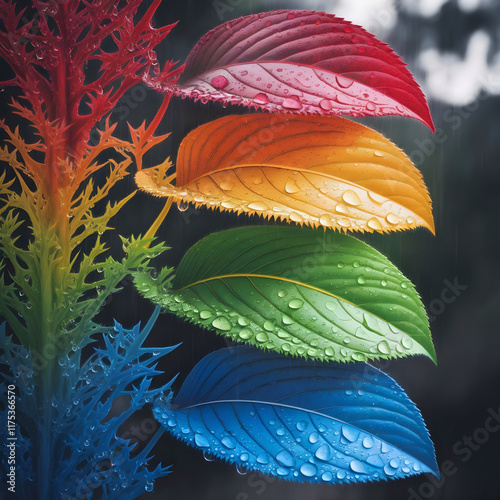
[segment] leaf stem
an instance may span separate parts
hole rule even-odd
[[[149,239],[154,237],[157,231],[164,220],[170,209],[173,202],[173,198],[169,197],[162,210],[154,222],[145,234],[144,239]],[[149,242],[146,246],[149,247]]]

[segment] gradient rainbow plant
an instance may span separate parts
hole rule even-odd
[[[10,115],[0,122],[5,140],[0,152],[3,170],[0,176],[0,316],[5,320],[0,331],[4,402],[14,393],[15,409],[9,404],[2,413],[1,432],[5,442],[15,437],[15,471],[7,490],[21,498],[133,498],[153,489],[155,479],[170,472],[168,467],[147,468],[151,452],[164,430],[211,456],[291,481],[341,483],[401,478],[425,472],[438,473],[433,446],[420,413],[396,382],[367,362],[422,354],[436,361],[426,313],[413,284],[381,254],[347,232],[390,232],[422,226],[434,232],[431,202],[421,175],[404,153],[378,132],[337,115],[366,116],[395,115],[415,117],[433,129],[426,99],[399,56],[362,28],[327,13],[288,10],[249,15],[215,28],[198,42],[181,68],[169,62],[160,67],[155,51],[174,26],[152,27],[158,0],[145,7],[137,0],[127,2],[62,0],[34,1],[29,9],[17,11],[14,1],[0,1],[0,55],[11,68],[12,77],[1,83],[13,93]],[[176,347],[149,348],[143,345],[161,309],[239,343],[203,357],[173,397],[172,382],[156,388],[157,361]],[[155,268],[151,261],[167,249],[155,236],[173,202],[263,216],[280,222],[219,231],[202,239],[187,252],[177,268]],[[155,134],[173,95],[245,106],[256,112],[220,118],[189,132],[179,148],[175,168],[168,158],[156,166],[143,169],[143,156],[167,138]],[[111,220],[134,195],[112,202],[111,189],[133,171],[139,189],[167,199],[164,209],[143,236],[122,236],[123,255],[111,256],[105,243]],[[94,318],[129,275],[139,293],[158,307],[143,329],[103,326]],[[109,115],[127,90],[141,82],[165,95],[152,121],[129,129],[130,139],[117,138]],[[148,404],[162,427],[141,450],[117,431],[132,414]],[[114,400],[126,395],[129,409],[117,415],[111,412]],[[3,450],[2,478],[10,471],[8,450]],[[91,74],[86,70],[89,61],[100,68]]]

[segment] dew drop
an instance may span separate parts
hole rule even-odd
[[[331,227],[334,225],[330,216],[326,214],[324,214],[320,216],[319,220],[320,224],[326,227]]]
[[[288,325],[290,325],[294,323],[294,321],[290,318],[286,316],[283,316],[282,319],[283,324]]]
[[[345,267],[345,263],[341,261],[340,260],[337,264],[337,266],[340,270],[341,269]]]
[[[286,296],[286,290],[282,290],[278,291],[277,296],[278,294],[278,297],[282,298]]]
[[[331,482],[333,478],[333,476],[331,472],[324,472],[321,477],[323,481],[327,482]]]
[[[363,353],[359,352],[356,352],[352,353],[352,359],[355,361],[357,361],[361,362],[366,361],[366,357]]]
[[[248,326],[250,325],[250,321],[247,318],[243,317],[239,317],[237,321],[239,326]]]
[[[351,190],[348,190],[343,193],[342,198],[346,203],[353,206],[357,206],[361,204],[361,200],[358,195],[358,194]],[[337,209],[338,205],[335,210],[338,211]]]
[[[330,357],[334,356],[335,352],[333,348],[332,347],[328,347],[326,348],[325,349],[325,355],[329,357]]]
[[[396,474],[396,469],[392,468],[389,464],[386,464],[384,467],[384,471],[388,476],[392,476]]]
[[[202,447],[209,447],[210,445],[209,440],[208,442],[207,438],[200,434],[196,433],[194,439],[197,446]]]
[[[378,204],[382,204],[387,201],[387,198],[384,197],[372,191],[368,191],[368,196],[373,202]]]
[[[249,459],[249,455],[246,453],[242,453],[239,457],[242,462],[247,462]]]
[[[299,431],[303,432],[307,429],[308,425],[309,424],[305,421],[303,420],[298,422],[297,422],[296,426]]]
[[[347,206],[342,203],[338,203],[335,208],[335,211],[338,213],[343,214],[347,214],[348,212],[348,210]]]
[[[264,332],[260,332],[258,333],[257,333],[256,337],[255,337],[257,341],[263,343],[263,342],[267,342],[269,340],[269,336]]]
[[[317,458],[323,461],[327,461],[331,460],[333,454],[332,450],[329,445],[325,444],[323,444],[316,450],[315,454],[316,458]]]
[[[213,315],[211,311],[203,310],[202,312],[201,310],[199,314],[200,318],[200,319],[204,320],[208,319]]]
[[[353,472],[362,474],[366,474],[367,472],[365,467],[363,463],[357,460],[352,460],[350,463],[350,467]]]
[[[410,349],[413,347],[413,343],[412,339],[408,338],[409,337],[404,337],[401,341],[402,346],[406,349]]]
[[[269,99],[267,95],[264,93],[258,93],[253,99],[254,102],[258,104],[267,104],[269,103]]]
[[[264,180],[260,177],[254,177],[252,181],[254,183],[252,184],[258,185],[262,183],[263,181]]]
[[[338,470],[340,471],[337,471],[337,478],[340,479],[344,479],[346,476],[346,472],[342,470]]]
[[[367,110],[372,112],[376,110],[376,106],[373,102],[369,101],[368,103],[367,101],[366,108]]]
[[[346,89],[352,86],[353,82],[353,80],[349,78],[344,77],[339,75],[336,76],[337,83],[340,88],[342,88]]]
[[[332,104],[330,100],[326,99],[322,99],[319,104],[320,108],[324,110],[325,111],[330,111],[332,108]]]
[[[317,473],[317,467],[313,464],[309,463],[305,463],[300,466],[300,472],[306,477],[312,477],[316,475]]]
[[[296,193],[300,191],[301,190],[294,179],[290,178],[288,178],[286,183],[285,186],[285,191],[290,194]]]
[[[228,331],[232,329],[231,324],[227,318],[221,316],[216,318],[212,321],[212,325],[213,327],[223,331]]]
[[[383,229],[383,227],[381,223],[377,218],[373,217],[374,218],[369,219],[367,225],[370,228],[377,231],[382,231]]]
[[[253,202],[248,205],[248,208],[252,210],[261,211],[267,210],[270,208],[265,203],[261,202]]]
[[[242,465],[241,464],[237,464],[236,467],[237,473],[240,475],[246,475],[248,472],[246,468]]]
[[[293,211],[290,215],[290,219],[294,222],[298,222],[299,223],[303,222],[303,218],[301,215],[294,212]]]
[[[281,347],[283,351],[288,352],[290,352],[291,348],[290,344],[286,343],[283,343]]]
[[[246,340],[247,340],[253,337],[253,331],[249,328],[243,328],[238,334],[241,339]]]
[[[385,218],[386,222],[392,225],[395,225],[399,223],[399,219],[395,214],[391,213],[388,213]]]
[[[288,304],[291,309],[300,309],[303,305],[303,301],[299,299],[292,299]]]
[[[256,461],[260,464],[264,465],[269,463],[269,455],[266,453],[262,453],[257,456]]]
[[[387,281],[383,280],[381,282],[381,286],[383,287],[387,286]]]
[[[220,75],[215,77],[211,80],[211,84],[214,88],[218,89],[222,89],[226,87],[229,83],[228,79],[224,76]]]
[[[282,103],[282,107],[289,109],[297,110],[302,108],[302,104],[298,96],[291,96],[289,97],[284,99]]]
[[[337,220],[337,224],[342,227],[350,227],[351,223],[350,223],[349,219],[345,218],[340,218],[338,219]]]
[[[361,276],[358,276],[357,280],[358,284],[364,284],[366,283],[366,279],[364,275],[359,275]]]
[[[293,456],[287,451],[283,450],[277,454],[276,457],[276,461],[280,464],[286,467],[293,467],[295,464],[295,460]]]
[[[318,442],[320,438],[318,433],[316,432],[312,432],[309,437],[309,442],[312,444],[314,444]]]
[[[373,440],[370,436],[366,436],[363,440],[362,443],[363,447],[367,449],[368,449],[372,448],[375,444]]]
[[[221,441],[221,442],[225,447],[229,449],[233,449],[236,447],[236,443],[234,439],[230,437],[226,436]]]
[[[383,354],[387,355],[390,354],[391,350],[389,345],[387,341],[386,340],[382,340],[384,341],[379,342],[377,346],[378,350]]]
[[[177,423],[174,419],[168,419],[167,421],[167,425],[170,427],[174,427],[178,424]]]
[[[284,468],[280,467],[279,466],[276,470],[276,473],[280,476],[284,476],[288,475],[290,471]]]
[[[341,430],[344,438],[351,442],[355,442],[359,436],[359,432],[348,426],[342,426]]]
[[[263,328],[268,331],[271,332],[273,332],[275,328],[274,324],[270,321],[266,320],[263,325]]]

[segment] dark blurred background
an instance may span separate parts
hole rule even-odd
[[[141,499],[238,500],[298,500],[417,499],[494,500],[500,495],[500,287],[499,203],[500,182],[500,3],[496,0],[185,0],[165,0],[155,19],[157,26],[180,21],[158,52],[158,60],[184,60],[198,39],[214,26],[243,15],[282,8],[321,9],[360,24],[393,47],[406,62],[427,95],[438,134],[434,135],[417,120],[389,117],[360,120],[400,145],[422,172],[433,199],[436,237],[423,229],[391,235],[364,235],[360,238],[382,251],[416,285],[429,312],[438,359],[437,367],[428,359],[419,357],[384,363],[381,367],[401,385],[421,411],[436,447],[438,465],[442,468],[441,481],[427,476],[382,483],[336,486],[295,484],[253,474],[240,475],[232,465],[205,461],[202,454],[164,435],[155,449],[156,461],[173,465],[171,474],[156,482],[154,493],[142,495]],[[147,342],[151,345],[183,344],[159,364],[168,379],[180,372],[175,389],[201,357],[227,344],[223,339],[163,314]],[[260,219],[190,208],[183,213],[173,209],[157,235],[173,247],[157,265],[176,265],[186,250],[195,242],[213,231],[240,225],[262,223]],[[243,113],[241,109],[174,99],[160,131],[172,133],[169,139],[145,158],[150,166],[169,156],[174,160],[181,139],[196,126],[229,113]],[[141,86],[129,92],[111,119],[119,122],[119,131],[126,135],[127,121],[136,126],[154,114],[162,97]],[[118,235],[142,234],[162,208],[162,201],[139,193],[114,222]],[[100,320],[107,323],[114,317],[127,327],[146,321],[153,308],[128,286],[109,303]],[[152,432],[151,413],[145,409],[129,423],[142,428],[145,435]],[[125,192],[135,189],[131,175],[120,188]],[[498,425],[492,423],[491,414],[497,414]]]

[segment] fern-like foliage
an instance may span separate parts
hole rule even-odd
[[[172,380],[161,387],[151,387],[152,379],[161,373],[156,367],[158,360],[176,347],[151,348],[142,346],[160,313],[158,307],[142,331],[139,324],[128,330],[118,323],[112,328],[108,328],[101,347],[94,347],[93,353],[86,360],[82,356],[83,342],[68,353],[58,357],[58,376],[51,399],[51,421],[49,429],[46,422],[37,419],[37,407],[43,403],[43,397],[35,390],[33,374],[36,369],[29,351],[13,341],[12,337],[6,335],[4,324],[0,328],[0,367],[6,378],[5,391],[8,384],[14,384],[18,393],[16,404],[17,465],[19,491],[18,498],[37,498],[33,467],[34,447],[41,446],[44,432],[50,434],[52,457],[42,451],[42,458],[55,464],[48,481],[52,497],[64,499],[76,498],[134,499],[144,491],[152,490],[155,479],[168,473],[169,468],[160,466],[150,470],[147,466],[151,449],[162,434],[161,430],[156,431],[145,446],[138,446],[138,439],[119,431],[124,424],[137,410],[159,398],[168,404]],[[116,415],[112,408],[119,398],[128,400],[128,407]],[[2,464],[3,474],[8,470],[5,453]],[[1,415],[2,422],[6,422],[6,409]],[[2,433],[7,430],[3,424]]]

